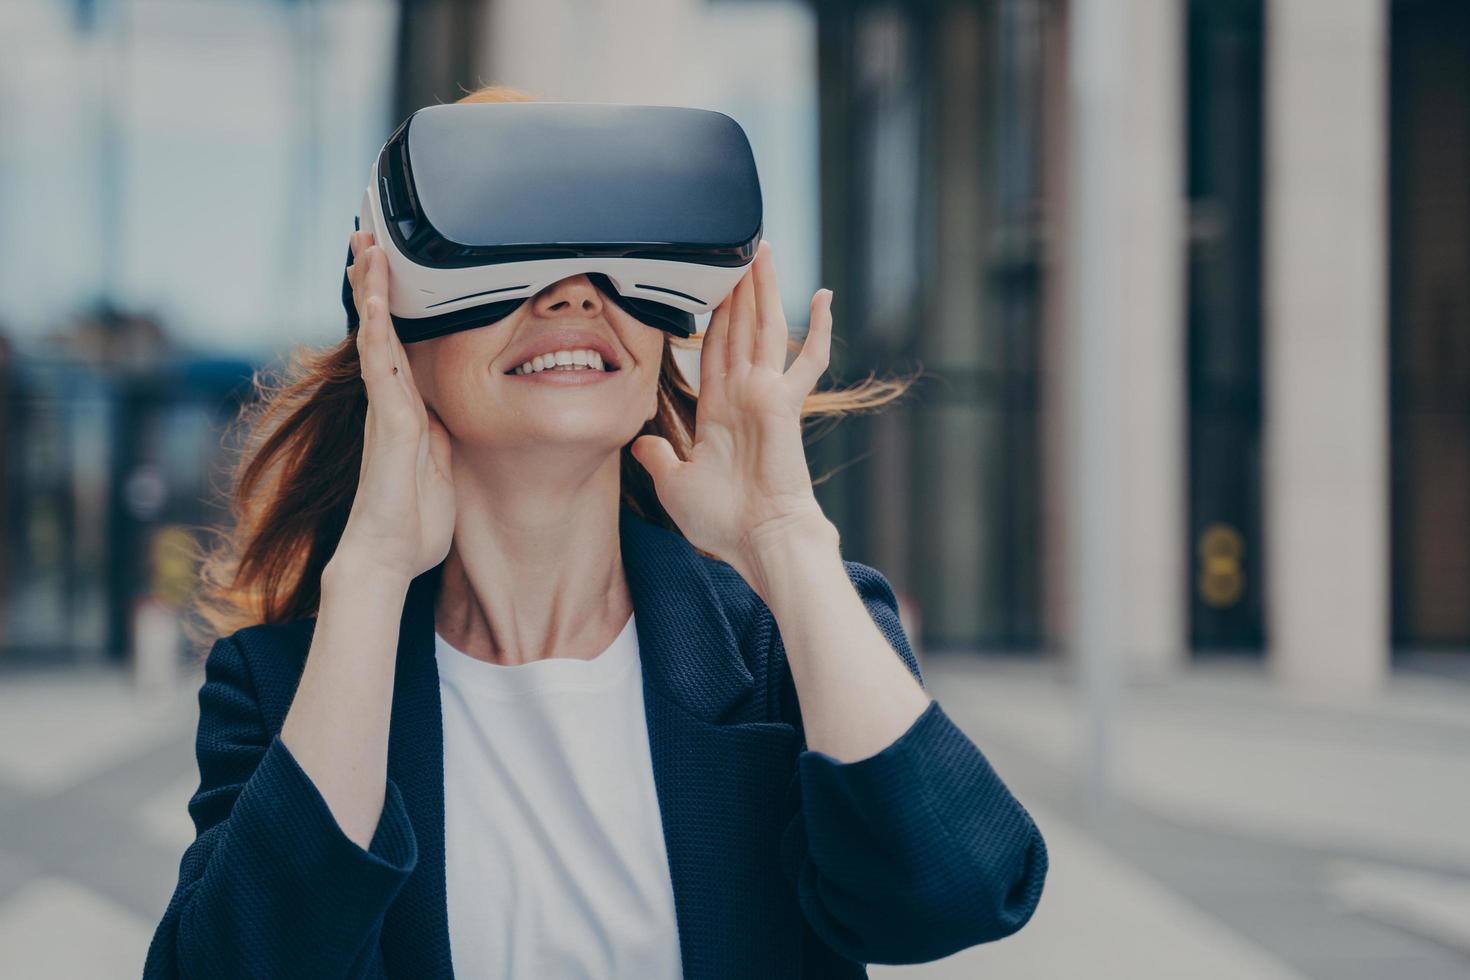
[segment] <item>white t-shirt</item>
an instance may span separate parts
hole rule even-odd
[[[475,660],[435,634],[444,728],[446,891],[451,951],[455,974],[468,978],[620,978],[647,980],[682,977],[673,894],[651,762],[642,689],[642,668],[633,616],[611,645],[592,660],[557,657],[510,666]]]

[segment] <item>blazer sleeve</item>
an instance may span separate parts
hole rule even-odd
[[[279,737],[263,724],[249,669],[237,637],[218,638],[206,660],[196,744],[200,783],[188,806],[197,834],[181,859],[178,883],[152,939],[144,966],[144,979],[204,977],[340,977],[356,975],[372,959],[384,912],[416,864],[417,843],[397,786],[389,779],[382,816],[366,851],[343,833],[320,793]]]
[[[977,746],[955,725],[935,699],[889,746],[866,758],[847,762],[806,747],[804,732],[788,799],[791,814],[782,835],[781,854],[784,871],[795,887],[799,904],[814,932],[836,952],[859,963],[924,963],[1014,933],[1029,920],[1040,898],[1048,863],[1046,844],[1029,814],[999,778]],[[849,576],[877,626],[916,679],[923,683],[916,657],[901,624],[894,592],[883,574],[861,563],[844,560]],[[776,650],[774,663],[786,664],[784,648]],[[773,644],[780,644],[779,631],[772,628]],[[794,687],[786,694],[795,704]]]

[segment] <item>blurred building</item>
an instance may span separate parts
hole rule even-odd
[[[1106,120],[1125,165],[1112,186],[1126,213],[1116,230],[1126,304],[1122,546],[1114,567],[1093,570],[1126,578],[1123,651],[1137,672],[1152,673],[1219,650],[1266,657],[1283,679],[1325,689],[1372,690],[1395,662],[1447,663],[1470,646],[1470,54],[1470,5],[1453,0],[1132,0],[1114,5],[1124,110]],[[830,495],[852,549],[889,570],[922,599],[929,643],[1038,651],[1066,645],[1066,446],[1069,265],[1103,258],[1069,252],[1067,195],[1091,161],[1068,153],[1077,99],[1068,97],[1076,2],[997,0],[988,3],[820,4],[825,283],[835,285],[852,368],[920,360],[938,382],[911,411],[847,425],[826,458],[867,457],[840,476]]]
[[[167,626],[191,586],[187,553],[198,528],[224,524],[230,459],[225,430],[249,392],[250,374],[298,342],[331,343],[344,335],[339,289],[345,245],[372,151],[381,143],[389,114],[397,5],[391,0],[288,2],[263,0],[8,0],[0,6],[0,123],[0,199],[7,217],[0,229],[0,666],[132,665],[137,679],[160,675],[138,654],[151,648],[161,663],[174,643]]]
[[[0,162],[12,185],[51,190],[8,196],[6,206],[60,221],[58,236],[102,244],[47,256],[0,235],[0,279],[25,330],[57,321],[60,299],[95,281],[130,307],[158,299],[171,332],[230,350],[234,372],[297,339],[324,343],[341,335],[336,282],[367,154],[412,110],[489,82],[515,85],[544,98],[702,105],[731,113],[752,136],[789,320],[799,333],[814,289],[835,288],[834,378],[925,371],[907,404],[838,425],[812,444],[820,499],[843,530],[845,554],[880,567],[921,616],[923,646],[1044,656],[1075,647],[1078,538],[1073,500],[1093,476],[1078,469],[1077,420],[1103,408],[1116,413],[1118,441],[1106,448],[1121,483],[1109,553],[1084,573],[1118,584],[1119,651],[1145,677],[1220,653],[1264,662],[1284,680],[1326,690],[1371,691],[1396,666],[1465,670],[1470,631],[1470,19],[1461,0],[843,0],[644,0],[635,7],[567,0],[374,0],[358,3],[229,0],[209,12],[249,71],[216,68],[209,28],[187,0],[25,1],[2,15],[25,42],[0,69],[0,105],[16,138]],[[1,570],[11,614],[3,649],[51,643],[23,622],[55,622],[85,647],[118,643],[118,599],[100,620],[78,596],[127,584],[134,570],[67,544],[76,582],[49,587],[34,542],[85,534],[92,500],[121,528],[136,441],[103,410],[79,409],[100,384],[110,405],[146,405],[87,372],[73,378],[11,358],[5,410],[8,538]],[[1113,394],[1104,406],[1082,404],[1076,303],[1089,274],[1119,312]],[[1076,40],[1097,9],[1114,58],[1090,67]],[[1099,186],[1117,226],[1100,239],[1076,234]],[[50,120],[92,114],[106,125],[69,127],[77,152],[56,153]],[[118,456],[108,489],[70,490],[102,458],[90,445]],[[217,228],[230,227],[238,251],[269,261],[220,263]],[[94,65],[79,95],[47,73]],[[60,158],[102,175],[44,182]],[[99,337],[77,330],[78,358]]]
[[[135,650],[136,610],[146,602],[167,602],[178,612],[189,588],[191,570],[178,567],[197,528],[222,522],[228,516],[217,490],[227,484],[229,458],[221,434],[247,394],[251,365],[239,359],[203,357],[173,347],[158,320],[102,307],[39,344],[0,358],[0,474],[0,649],[0,666],[94,664],[126,661]]]

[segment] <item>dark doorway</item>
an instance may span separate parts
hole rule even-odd
[[[926,374],[905,407],[847,420],[813,445],[813,474],[834,474],[817,488],[824,508],[842,530],[845,556],[874,564],[919,600],[926,646],[1031,653],[1041,646],[1041,473],[1039,419],[1039,351],[1043,312],[1045,84],[1059,5],[1041,0],[1006,0],[977,4],[959,1],[935,3],[819,4],[824,281],[835,286],[839,333],[833,349],[833,377],[845,383],[869,374],[906,375],[919,366]]]
[[[1189,512],[1190,636],[1194,651],[1233,651],[1259,655],[1263,648],[1263,531],[1261,490],[1262,380],[1262,304],[1261,287],[1263,95],[1263,17],[1261,0],[1191,0],[1187,22],[1187,188],[1189,208],[1187,311],[1188,322]]]
[[[1470,649],[1470,7],[1461,0],[1399,0],[1392,7],[1390,114],[1390,294],[1392,506],[1392,638],[1398,653]]]

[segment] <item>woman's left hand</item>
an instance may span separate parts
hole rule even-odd
[[[815,499],[803,443],[800,412],[804,401],[829,364],[832,290],[820,289],[812,299],[810,326],[801,350],[789,368],[785,368],[788,334],[768,242],[762,241],[754,261],[730,295],[712,313],[702,346],[695,433],[690,459],[681,461],[666,438],[643,434],[631,445],[635,458],[651,473],[660,502],[691,544],[733,565],[751,584],[759,553],[768,543],[798,533],[837,536]]]

